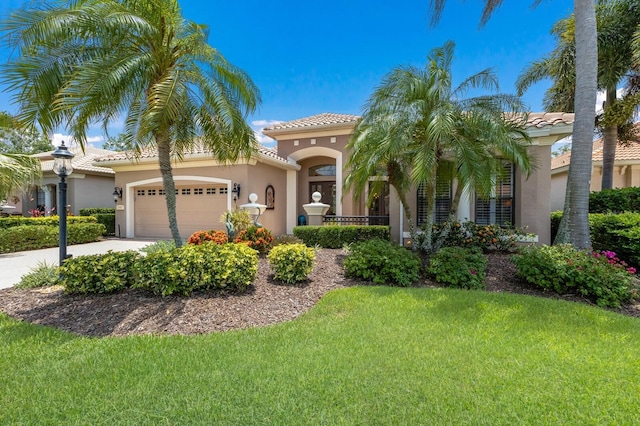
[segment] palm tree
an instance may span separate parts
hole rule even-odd
[[[484,70],[467,78],[458,87],[452,88],[451,64],[453,59],[454,43],[449,41],[441,47],[431,50],[425,69],[408,66],[398,67],[385,76],[381,84],[372,95],[348,145],[352,154],[347,164],[351,169],[346,179],[346,187],[353,187],[356,194],[361,193],[371,176],[384,174],[397,193],[406,213],[413,239],[415,235],[413,223],[406,197],[411,185],[423,184],[427,195],[426,212],[434,211],[436,192],[436,176],[445,169],[453,170],[452,176],[458,179],[460,191],[479,188],[485,195],[493,190],[501,165],[496,155],[515,161],[525,171],[531,170],[524,142],[529,141],[522,128],[525,117],[521,100],[509,95],[498,94],[462,99],[463,95],[471,88],[498,89],[496,77],[490,70]],[[423,250],[431,252],[431,215],[427,215]]]
[[[570,243],[579,249],[586,249],[591,247],[588,220],[589,186],[591,171],[591,159],[597,88],[597,30],[595,12],[595,2],[591,0],[574,0],[576,60],[575,118],[572,145],[572,159],[569,168],[564,210],[556,242]],[[484,0],[485,7],[481,21],[481,25],[487,22],[494,10],[501,5],[502,0]],[[432,24],[437,24],[447,0],[430,0],[430,7],[433,13]],[[534,5],[540,4],[540,0],[534,0]]]
[[[184,153],[199,143],[220,161],[233,161],[241,157],[248,158],[254,154],[257,146],[253,132],[245,121],[246,115],[254,110],[260,102],[258,89],[247,74],[231,64],[215,49],[207,44],[208,29],[183,18],[177,0],[70,0],[56,3],[41,2],[38,6],[27,6],[14,12],[2,25],[8,42],[20,54],[5,66],[5,80],[16,93],[13,100],[20,106],[19,120],[28,125],[38,124],[46,134],[61,126],[66,126],[74,139],[84,146],[88,127],[98,121],[105,129],[116,120],[125,117],[124,141],[138,153],[144,148],[151,146],[157,149],[172,236],[177,246],[182,245],[176,218],[176,198],[171,162],[172,158],[181,159]]]
[[[606,97],[603,114],[598,120],[603,136],[603,156],[602,189],[611,189],[613,182],[613,169],[616,147],[623,134],[618,135],[618,127],[628,125],[632,118],[632,114],[640,99],[635,90],[629,90],[621,101],[617,101],[617,87],[632,72],[632,63],[631,40],[640,22],[640,10],[635,1],[622,0],[599,3],[596,7],[598,26],[598,78],[599,88],[605,91]],[[552,53],[535,62],[522,72],[516,84],[518,94],[522,95],[531,85],[545,78],[551,78],[555,81],[545,96],[544,105],[547,110],[573,111],[575,88],[575,41],[573,37],[576,19],[572,16],[558,22],[551,32],[557,37],[557,45]]]
[[[0,153],[0,200],[5,200],[19,192],[27,190],[29,186],[38,180],[41,175],[40,161],[33,157],[22,154],[18,154]]]

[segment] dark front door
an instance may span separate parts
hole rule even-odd
[[[313,202],[313,199],[311,197],[314,192],[318,192],[323,195],[320,202],[331,205],[327,213],[329,215],[335,215],[335,196],[336,186],[335,182],[327,182],[310,182],[309,202]]]

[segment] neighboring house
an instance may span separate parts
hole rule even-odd
[[[173,173],[176,184],[178,225],[183,238],[200,229],[225,229],[219,218],[227,210],[245,203],[250,192],[258,194],[258,203],[274,205],[260,217],[260,222],[275,234],[290,233],[305,211],[302,205],[312,201],[311,194],[316,191],[322,193],[322,202],[330,205],[329,216],[372,216],[388,218],[394,241],[407,241],[409,228],[393,189],[385,191],[371,208],[366,208],[364,198],[355,203],[353,194],[342,189],[347,171],[343,169],[348,155],[346,145],[359,117],[354,115],[324,113],[313,116],[278,124],[263,130],[264,134],[277,140],[277,149],[260,147],[259,155],[250,160],[242,160],[230,165],[220,164],[207,153],[199,150],[184,154],[183,161],[174,163]],[[540,242],[549,243],[550,177],[545,171],[550,168],[551,144],[573,132],[573,114],[555,113],[531,113],[527,122],[527,130],[533,141],[530,152],[537,162],[539,170],[527,179],[507,164],[510,173],[497,185],[495,198],[483,201],[469,196],[461,204],[458,217],[485,223],[511,224],[528,227],[528,232],[537,233]],[[113,169],[116,173],[116,186],[123,188],[123,198],[118,203],[116,214],[116,228],[125,237],[170,237],[161,176],[159,170],[157,155],[154,151],[145,151],[137,161],[129,158],[125,152],[98,158],[95,164]],[[411,207],[419,223],[426,215],[421,191],[415,189]],[[438,206],[445,206],[453,188],[444,184],[439,192]],[[236,202],[234,188],[240,186],[240,196]]]
[[[614,164],[613,188],[640,187],[640,143],[631,143],[628,147],[618,143]],[[571,153],[568,152],[551,160],[551,211],[563,210]],[[603,155],[602,139],[598,139],[593,143],[592,162],[592,171],[590,185],[590,191],[601,191]]]
[[[86,146],[84,153],[79,146],[74,146],[68,149],[75,155],[72,161],[73,172],[67,179],[67,205],[70,212],[74,215],[78,215],[80,209],[95,207],[114,207],[113,197],[115,177],[115,172],[111,169],[92,165],[96,158],[115,153],[112,151]],[[41,160],[43,179],[29,191],[16,205],[16,213],[21,213],[25,216],[30,216],[30,210],[40,210],[54,215],[59,210],[58,201],[58,186],[60,179],[53,171],[53,159],[52,151],[33,155]]]

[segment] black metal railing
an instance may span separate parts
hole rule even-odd
[[[339,216],[327,215],[323,217],[323,224],[346,225],[376,225],[389,226],[389,216]]]

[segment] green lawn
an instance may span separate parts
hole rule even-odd
[[[357,287],[329,292],[317,307],[295,321],[265,328],[197,336],[102,338],[82,338],[48,328],[28,325],[0,315],[0,424],[231,424],[235,425],[382,424],[640,424],[640,320],[577,304],[515,295],[441,289],[405,289],[381,287]]]

